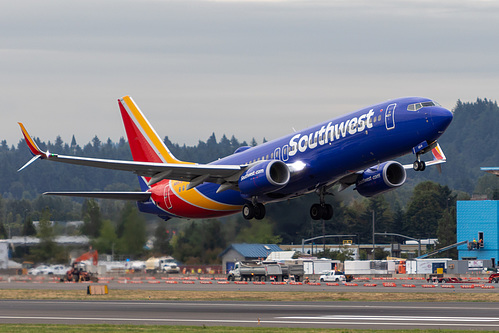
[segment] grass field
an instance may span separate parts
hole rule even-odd
[[[173,300],[196,301],[308,301],[350,301],[373,302],[381,300],[391,302],[499,302],[499,293],[426,293],[422,292],[404,293],[393,293],[371,292],[367,293],[357,292],[284,292],[232,291],[228,292],[220,291],[205,291],[201,293],[196,291],[168,291],[164,290],[156,291],[110,289],[108,295],[87,295],[86,288],[79,290],[31,290],[27,289],[11,290],[0,290],[0,299],[32,299],[36,300],[47,299],[90,300]]]
[[[407,333],[433,333],[444,332],[448,333],[457,332],[468,332],[457,330],[362,330],[340,329],[309,329],[299,328],[295,329],[291,328],[265,328],[261,327],[255,328],[242,327],[200,326],[184,326],[128,325],[53,325],[27,324],[23,325],[13,324],[0,324],[0,332],[31,332],[35,333],[42,332],[62,332],[67,333],[98,332],[124,332],[122,331],[151,333],[160,332],[190,332],[194,333],[198,332],[209,333],[215,332],[226,333],[252,332],[259,333],[282,333],[286,332],[295,333],[301,332],[308,333],[335,332],[348,333],[379,333],[388,332],[392,333],[396,332]],[[482,332],[493,332],[491,331],[479,331]]]

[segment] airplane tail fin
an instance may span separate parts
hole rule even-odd
[[[130,96],[125,96],[117,100],[118,102],[132,155],[134,161],[164,163],[186,163],[176,159],[166,146]]]

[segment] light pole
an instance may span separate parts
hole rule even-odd
[[[382,233],[375,233],[375,235],[392,236],[397,236],[412,240],[414,240],[418,242],[418,257],[421,256],[421,239],[418,239],[411,237],[399,234],[393,233],[389,233],[386,232]]]
[[[373,248],[372,255],[372,259],[375,260],[375,212],[373,209],[372,214],[372,234],[373,232],[372,240]]]

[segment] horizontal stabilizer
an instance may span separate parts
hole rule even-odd
[[[106,191],[108,192],[46,192],[42,195],[64,196],[79,197],[98,198],[103,199],[126,200],[141,201],[148,201],[152,193],[148,192],[112,192]]]

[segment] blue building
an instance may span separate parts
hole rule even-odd
[[[499,257],[499,201],[486,200],[482,201],[457,201],[457,242],[468,240],[470,243],[468,246],[462,245],[458,247],[459,257],[460,260],[467,259],[474,259],[479,260],[490,259],[494,259],[493,264]],[[472,245],[474,240],[476,240],[476,246]]]

